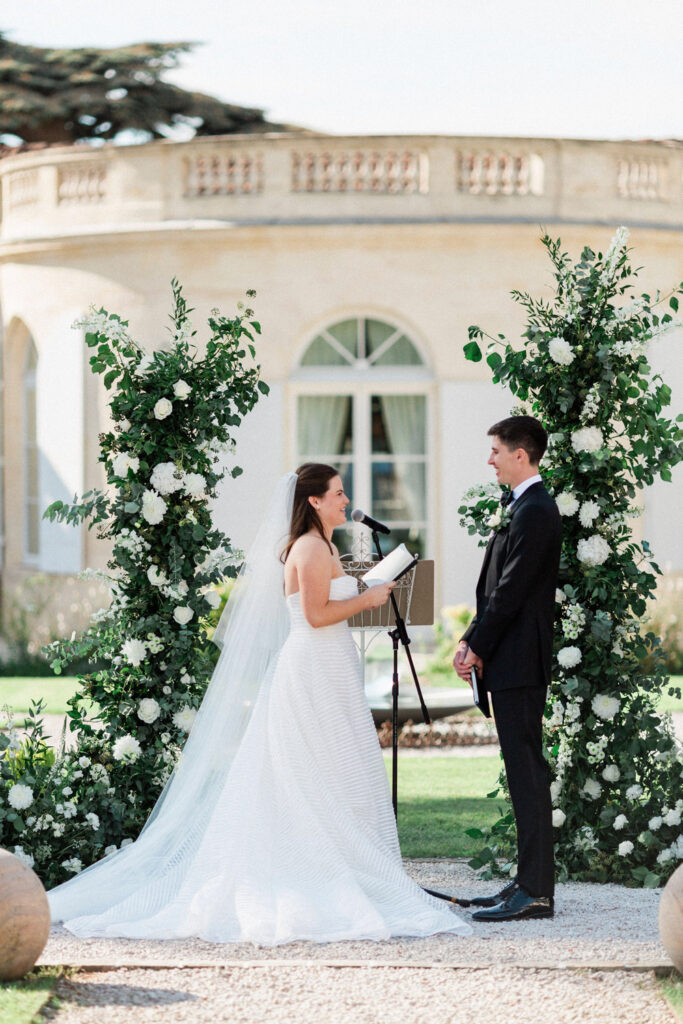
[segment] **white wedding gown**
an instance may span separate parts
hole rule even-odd
[[[250,942],[269,946],[301,939],[323,942],[347,939],[386,939],[392,936],[424,936],[440,932],[471,933],[449,906],[425,893],[403,870],[384,762],[363,690],[357,653],[346,621],[314,630],[304,617],[298,593],[287,598],[291,627],[269,684],[263,686],[225,782],[207,824],[196,856],[174,874],[174,892],[160,889],[153,873],[121,901],[114,878],[108,881],[106,860],[49,893],[52,915],[76,935],[166,939],[196,936],[215,942]],[[350,576],[332,579],[329,596],[338,601],[355,595],[357,583]]]

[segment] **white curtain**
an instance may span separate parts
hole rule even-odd
[[[421,520],[425,517],[425,497],[424,493],[425,475],[423,463],[401,461],[400,455],[424,455],[426,451],[426,421],[424,396],[401,395],[399,396],[380,396],[382,413],[391,451],[396,458],[395,467],[400,496],[404,499],[408,510],[408,519]]]
[[[298,406],[298,454],[303,457],[329,457],[341,454],[341,447],[347,422],[350,399],[346,396],[300,396]]]

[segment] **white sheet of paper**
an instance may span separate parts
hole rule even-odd
[[[401,543],[378,563],[361,577],[364,583],[369,587],[393,581],[414,559],[403,543]]]

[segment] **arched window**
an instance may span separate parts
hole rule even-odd
[[[391,546],[404,541],[411,550],[425,556],[428,546],[429,437],[428,398],[431,375],[416,345],[401,328],[375,318],[356,317],[339,321],[319,332],[306,347],[296,373],[296,445],[298,461],[324,461],[338,467],[351,502],[392,527]],[[352,549],[353,529],[334,533],[341,550]]]
[[[27,342],[23,378],[23,393],[24,515],[24,559],[29,564],[37,564],[40,553],[40,508],[39,485],[39,455],[37,437],[36,375],[38,359],[37,351],[33,340],[29,338]]]

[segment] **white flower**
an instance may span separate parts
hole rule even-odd
[[[76,857],[63,861],[60,865],[74,874],[79,874],[82,870],[82,863],[80,859]]]
[[[501,525],[502,519],[502,515],[500,509],[494,513],[487,519],[486,524],[490,529],[495,529]]]
[[[550,787],[551,798],[554,804],[559,797],[561,793],[562,787],[562,782],[558,779],[552,782]]]
[[[153,723],[159,716],[161,710],[160,706],[156,700],[152,698],[144,698],[139,702],[137,714],[140,720],[147,724]]]
[[[147,568],[147,576],[151,585],[160,587],[166,585],[168,582],[168,578],[164,570],[159,568],[157,565],[153,564]]]
[[[556,499],[556,504],[561,516],[573,516],[579,508],[580,503],[573,493],[569,492],[561,492]]]
[[[155,525],[162,521],[164,515],[167,510],[167,504],[159,494],[153,490],[146,489],[143,494],[142,505],[142,515],[145,520],[152,525]]]
[[[598,781],[592,778],[588,778],[584,784],[583,789],[584,794],[595,800],[599,797],[602,791],[602,786]]]
[[[113,755],[115,760],[122,761],[134,761],[141,755],[141,747],[139,741],[129,734],[127,734],[118,738],[115,743],[113,749]]]
[[[668,811],[664,817],[664,823],[670,826],[677,826],[681,824],[681,814],[679,810],[674,809]]]
[[[154,415],[157,420],[162,420],[168,417],[172,413],[173,407],[172,402],[166,398],[161,398],[156,403],[154,407]]]
[[[204,598],[208,605],[213,609],[218,608],[221,602],[221,597],[218,591],[211,589],[204,593]]]
[[[582,526],[589,528],[595,519],[597,519],[600,513],[600,507],[597,502],[590,500],[582,504],[579,514],[579,520]]]
[[[189,586],[185,580],[181,580],[176,586],[176,590],[181,596],[185,596],[189,591]]]
[[[76,816],[77,812],[77,807],[75,803],[71,801],[67,801],[63,806],[61,812],[64,818],[70,819]]]
[[[125,418],[119,422],[118,427],[122,432],[126,432],[130,429],[131,425],[130,421],[126,418]]]
[[[616,782],[620,777],[620,770],[615,764],[609,764],[602,770],[602,778],[609,782]]]
[[[664,849],[658,854],[657,858],[657,862],[663,865],[664,864],[673,859],[674,855],[670,849]]]
[[[148,353],[150,354],[145,354],[135,368],[134,373],[140,375],[145,374],[152,366],[154,359],[154,353]]]
[[[161,734],[160,739],[163,744],[168,744],[170,741],[171,737],[169,733],[166,732]]]
[[[100,826],[100,820],[97,814],[93,812],[91,812],[85,815],[85,819],[92,827],[93,831],[97,831]]]
[[[81,768],[86,768],[90,766],[91,762],[90,758],[86,756],[81,756],[78,761]]]
[[[32,803],[34,798],[33,791],[30,787],[24,784],[18,783],[12,786],[9,790],[7,799],[11,807],[17,810],[22,810],[28,808]]]
[[[613,828],[616,830],[621,830],[625,827],[628,822],[627,817],[623,814],[619,814],[615,819],[613,823]]]
[[[203,497],[206,487],[206,481],[203,475],[196,473],[186,473],[183,478],[182,485],[187,495],[195,499]]]
[[[125,657],[129,664],[137,668],[145,659],[147,652],[146,644],[142,641],[137,639],[132,638],[124,642],[121,649],[121,654]]]
[[[555,827],[561,827],[564,823],[566,819],[566,814],[560,809],[555,808],[552,813],[552,825]]]
[[[108,856],[118,850],[117,844],[113,844],[106,847],[104,851],[104,856]]]
[[[664,819],[660,816],[655,816],[649,820],[648,825],[648,829],[653,832],[659,830],[661,827]]]
[[[164,685],[162,689],[163,693],[167,695],[172,693],[172,689],[169,685]]]
[[[593,711],[597,717],[607,720],[612,720],[616,715],[620,708],[620,699],[603,694],[597,694],[592,700],[591,705]]]
[[[559,650],[557,656],[558,663],[564,668],[573,668],[581,662],[582,656],[580,649],[575,646],[569,646]]]
[[[131,838],[124,838],[121,843],[120,846],[121,849],[133,843],[133,839]]]
[[[114,476],[126,478],[129,468],[133,473],[137,473],[139,466],[139,459],[126,452],[120,452],[114,458],[112,464]]]
[[[549,341],[548,348],[550,358],[556,363],[560,365],[567,366],[571,364],[576,357],[571,345],[566,340],[561,337],[554,337]]]
[[[571,437],[571,442],[574,449],[577,453],[583,451],[591,453],[597,452],[603,447],[604,441],[602,430],[597,427],[586,426],[578,429],[572,432]]]
[[[626,856],[633,852],[634,846],[633,842],[627,840],[620,843],[618,847],[618,854],[621,856]]]
[[[33,868],[35,862],[33,857],[30,853],[25,852],[22,845],[15,845],[13,851],[15,856],[21,861],[26,864],[29,868]]]
[[[174,714],[173,719],[173,723],[178,729],[189,733],[195,720],[197,712],[193,709],[186,705]]]
[[[193,609],[188,606],[176,606],[173,612],[173,617],[178,624],[182,626],[190,622],[194,615]]]
[[[164,462],[156,465],[153,470],[150,479],[150,483],[152,488],[162,495],[167,495],[179,490],[182,485],[182,481],[178,470],[175,463],[171,462]]]
[[[604,538],[599,534],[593,534],[589,538],[579,540],[577,548],[578,559],[583,563],[591,566],[595,566],[603,564],[609,556],[611,552],[610,546]]]
[[[190,394],[192,390],[191,386],[187,382],[180,378],[174,385],[173,389],[175,397],[181,400],[186,400]]]
[[[632,801],[637,799],[641,796],[643,791],[641,786],[638,784],[634,784],[627,789],[625,795],[628,800]]]
[[[71,787],[67,786],[62,789],[62,795],[66,797],[68,797],[72,795],[73,791]]]

